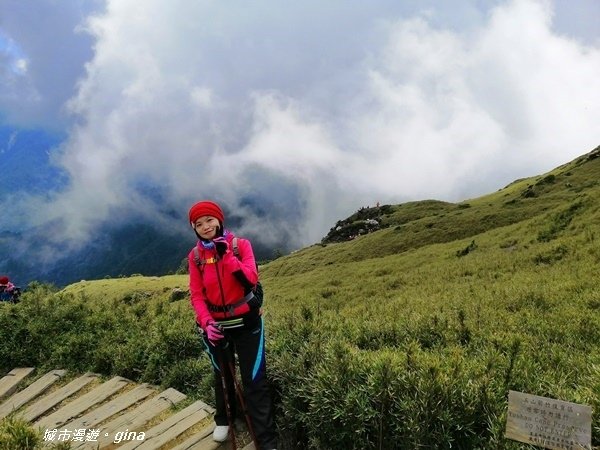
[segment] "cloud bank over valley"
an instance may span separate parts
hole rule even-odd
[[[219,199],[234,218],[239,234],[250,234],[265,245],[298,247],[319,241],[336,221],[362,206],[433,198],[455,202],[495,190],[515,179],[541,173],[596,147],[599,142],[597,119],[600,115],[600,40],[597,35],[576,36],[567,34],[562,2],[530,0],[495,1],[477,9],[471,2],[457,2],[452,9],[440,2],[424,2],[419,9],[405,2],[348,2],[285,4],[269,1],[224,3],[186,0],[147,0],[142,9],[135,0],[111,0],[91,2],[40,3],[52,20],[43,25],[37,15],[26,20],[40,29],[26,33],[0,21],[0,105],[9,124],[64,129],[66,138],[52,152],[51,161],[65,173],[68,182],[47,195],[19,195],[15,206],[22,223],[11,222],[11,227],[52,227],[48,240],[70,248],[98,233],[98,227],[130,218],[186,233],[185,214],[190,203],[201,198]],[[25,12],[10,1],[3,9],[24,22]],[[52,29],[67,29],[52,43],[48,37]]]

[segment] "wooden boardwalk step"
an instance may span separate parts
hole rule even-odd
[[[71,430],[85,428],[96,428],[97,425],[118,413],[126,409],[157,391],[146,384],[142,384],[127,392],[104,404],[84,415],[68,423],[61,427]]]
[[[45,437],[44,445],[51,446],[60,442],[68,442],[73,449],[84,450],[92,449],[145,450],[231,450],[231,443],[217,443],[212,440],[213,423],[211,417],[216,410],[202,401],[197,401],[176,413],[171,413],[168,409],[187,398],[183,393],[171,388],[159,392],[149,384],[130,385],[131,381],[121,377],[115,377],[92,388],[88,393],[83,389],[99,379],[99,375],[87,373],[61,386],[53,387],[67,372],[63,370],[54,370],[45,374],[17,393],[20,384],[35,368],[16,368],[0,379],[0,395],[5,397],[0,404],[0,421],[15,410],[17,417],[31,423],[42,432],[50,431]],[[125,432],[138,437],[143,432],[143,440],[122,436]],[[255,450],[251,443],[241,450]]]
[[[212,432],[214,428],[214,424],[212,423],[207,426],[189,438],[179,445],[173,448],[172,450],[194,450],[203,449],[208,450],[211,448],[215,449],[219,447],[219,443],[212,441]],[[207,439],[214,443],[212,447],[208,445],[209,443]]]
[[[97,442],[93,447],[103,448],[113,444],[117,432],[130,431],[143,431],[142,427],[155,417],[172,406],[187,398],[184,394],[170,387],[153,398],[147,400],[142,404],[136,408],[114,419],[110,422],[101,426],[102,430]],[[74,446],[74,448],[86,448],[85,443],[78,446]]]
[[[90,373],[86,373],[66,385],[42,398],[35,403],[26,408],[22,415],[23,419],[29,422],[34,421],[64,400],[74,395],[91,382],[99,378],[97,375]]]
[[[48,416],[44,417],[34,424],[35,428],[57,429],[95,405],[103,401],[120,390],[130,381],[122,377],[114,377],[86,394],[74,400]]]
[[[18,368],[14,369],[1,379],[0,380],[0,399],[12,394],[13,392],[17,390],[18,384],[34,370],[34,368]]]
[[[215,425],[210,425],[208,428],[210,433],[201,439],[195,439],[195,436],[182,444],[172,448],[171,450],[232,450],[232,445],[228,440],[224,443],[219,443],[212,440],[212,430]],[[253,443],[249,443],[240,450],[257,450]]]
[[[196,401],[191,405],[152,428],[146,432],[144,441],[131,441],[118,449],[121,450],[134,450],[132,449],[145,450],[158,449],[163,445],[173,440],[190,428],[210,416],[206,409],[207,405],[201,401]]]
[[[12,412],[17,410],[23,405],[37,397],[48,389],[53,384],[63,376],[67,372],[64,370],[53,370],[40,378],[23,390],[9,398],[9,399],[0,406],[0,419],[4,418]]]
[[[223,443],[215,442],[212,438],[212,432],[214,428],[214,424],[210,424],[205,428],[179,445],[173,448],[173,450],[224,450],[232,448],[229,442]]]

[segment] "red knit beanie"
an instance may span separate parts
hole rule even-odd
[[[0,284],[5,285],[9,283],[9,278],[5,276],[1,276],[3,277],[0,277]]]
[[[224,221],[224,215],[222,210],[219,205],[211,201],[200,201],[192,206],[189,211],[189,219],[190,223],[193,227],[195,223],[200,217],[207,216],[212,216],[218,219],[222,224]]]

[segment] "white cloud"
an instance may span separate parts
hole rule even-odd
[[[19,73],[20,72],[22,74],[26,73],[28,68],[28,63],[27,59],[21,58],[22,59],[18,59],[15,63],[15,67]]]
[[[362,28],[336,29],[341,35],[321,34],[338,15],[339,9],[325,10],[315,23],[305,10],[297,17],[266,1],[254,9],[228,8],[217,2],[147,0],[141,10],[136,0],[107,1],[106,11],[92,18],[85,27],[95,41],[93,56],[68,107],[77,118],[59,160],[71,175],[71,186],[49,207],[44,217],[66,219],[65,236],[83,237],[115,211],[159,211],[145,188],[158,185],[166,202],[180,209],[197,198],[218,197],[234,210],[249,211],[246,201],[257,196],[285,212],[270,222],[276,237],[286,228],[297,231],[297,245],[317,241],[336,220],[365,204],[428,198],[456,200],[492,191],[518,177],[536,174],[569,160],[598,145],[597,122],[600,92],[600,49],[557,34],[552,29],[552,11],[548,3],[534,0],[513,0],[492,10],[484,22],[462,31],[434,23],[435,14],[400,16],[386,21],[372,15],[365,23],[357,12],[347,24],[361,24]],[[303,209],[294,222],[284,219],[297,207]],[[258,217],[248,217],[247,226],[264,225]]]
[[[493,10],[488,23],[471,33],[463,34],[433,28],[423,19],[401,20],[391,26],[390,39],[371,71],[370,81],[361,93],[360,104],[370,106],[357,109],[350,122],[361,154],[368,155],[357,170],[378,175],[369,178],[373,192],[416,198],[430,197],[457,200],[466,195],[479,195],[491,191],[516,178],[548,170],[595,147],[600,137],[596,125],[600,105],[594,99],[600,98],[600,81],[594,74],[600,73],[600,50],[554,34],[551,29],[552,11],[547,3],[524,0],[515,0]]]

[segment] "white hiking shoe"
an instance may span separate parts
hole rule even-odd
[[[219,442],[223,442],[227,440],[229,432],[229,426],[222,426],[216,425],[212,436],[214,441]]]

